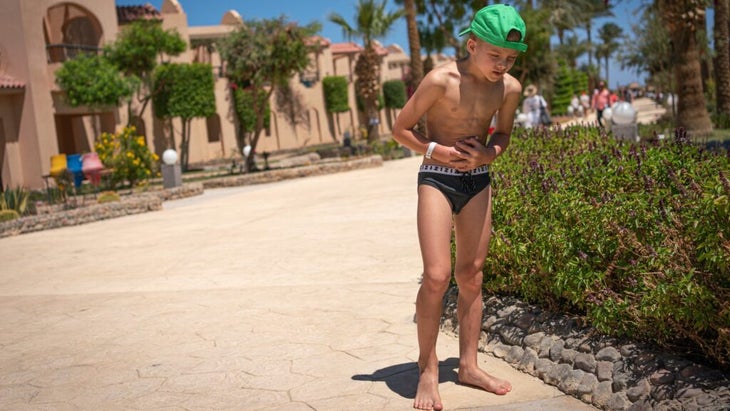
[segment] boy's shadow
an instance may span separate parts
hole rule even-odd
[[[394,392],[405,398],[413,399],[415,396],[419,374],[417,362],[408,362],[394,365],[377,370],[371,374],[362,374],[354,375],[352,379],[358,381],[374,381],[385,382],[388,387]],[[449,358],[439,362],[439,383],[448,382],[457,382],[458,375],[456,371],[458,367],[458,358]]]

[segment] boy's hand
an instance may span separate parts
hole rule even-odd
[[[454,147],[458,153],[457,157],[452,159],[450,163],[456,169],[463,172],[471,170],[485,164],[488,164],[488,154],[486,146],[481,143],[475,136],[472,136],[460,141],[456,143]]]

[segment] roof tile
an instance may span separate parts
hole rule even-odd
[[[7,88],[24,88],[25,84],[22,82],[17,80],[11,76],[0,72],[0,89]]]
[[[143,5],[125,6],[116,6],[118,25],[127,24],[137,20],[161,20],[162,18],[161,13],[153,6],[149,2]]]

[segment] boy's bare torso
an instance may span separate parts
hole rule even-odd
[[[478,81],[471,75],[459,69],[460,62],[454,62],[435,68],[438,81],[444,89],[443,94],[431,107],[426,114],[426,123],[429,139],[443,145],[452,146],[457,142],[469,137],[476,137],[482,144],[486,143],[492,118],[504,101],[506,79],[496,82]],[[425,160],[424,163],[439,164],[433,160]]]

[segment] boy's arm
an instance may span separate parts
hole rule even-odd
[[[496,113],[497,119],[495,128],[486,145],[487,164],[491,163],[500,155],[504,152],[509,144],[514,123],[515,115],[519,103],[521,88],[518,84],[515,88],[510,90],[506,93],[504,103]]]
[[[393,137],[397,142],[415,152],[423,154],[427,151],[430,140],[422,133],[414,129],[418,122],[428,111],[444,94],[446,90],[446,84],[439,79],[435,72],[430,72],[422,81],[415,92],[407,102],[397,117],[393,126]]]

